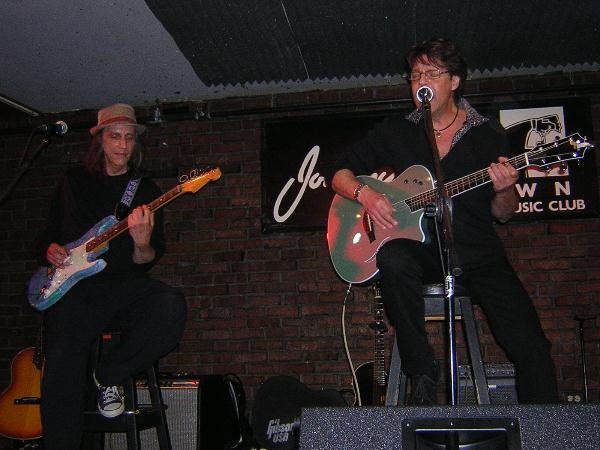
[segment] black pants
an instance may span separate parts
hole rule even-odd
[[[501,255],[495,261],[464,272],[457,282],[466,288],[473,301],[482,307],[495,338],[515,367],[517,391],[520,403],[552,403],[558,401],[558,395],[555,369],[550,353],[550,344],[543,332],[536,311],[528,294],[505,257]],[[390,323],[395,327],[403,370],[407,375],[432,374],[434,357],[426,335],[422,289],[424,283],[443,283],[444,278],[435,246],[404,239],[398,239],[386,243],[377,254],[377,265],[380,271],[383,300]]]
[[[94,283],[92,279],[84,280],[77,284],[61,299],[45,312],[44,344],[45,362],[42,383],[41,409],[45,450],[79,450],[83,429],[83,415],[86,390],[89,384],[88,363],[92,349],[102,331],[118,317],[128,316],[128,322],[123,324],[120,344],[110,354],[96,370],[96,377],[100,383],[107,386],[118,385],[128,377],[148,368],[177,345],[183,333],[186,315],[186,302],[180,291],[154,279],[145,277],[106,283]]]

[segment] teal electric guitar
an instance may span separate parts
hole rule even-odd
[[[42,311],[53,305],[62,298],[67,291],[82,279],[96,274],[104,269],[107,263],[98,257],[108,250],[108,242],[128,229],[128,218],[118,221],[115,216],[111,215],[100,221],[78,240],[64,246],[70,253],[62,267],[42,267],[33,275],[28,287],[28,301],[33,308]],[[151,211],[156,211],[181,195],[187,193],[195,193],[209,182],[220,178],[221,172],[219,168],[215,168],[199,173],[192,171],[185,181],[176,186],[147,205]]]
[[[389,183],[381,181],[369,176],[357,176],[360,181],[387,195],[396,209],[394,216],[398,223],[397,227],[382,229],[364,212],[361,204],[338,195],[334,196],[328,215],[327,238],[330,256],[335,270],[342,279],[350,283],[366,283],[377,275],[376,256],[381,246],[391,239],[404,238],[425,242],[428,238],[425,232],[422,221],[425,206],[434,203],[436,195],[435,180],[427,168],[417,165],[410,167]],[[576,133],[559,140],[539,146],[530,151],[511,158],[508,162],[518,170],[531,166],[545,166],[565,163],[570,160],[575,160],[583,158],[587,149],[594,146],[585,138]],[[444,189],[447,196],[452,197],[490,182],[490,178],[486,168],[446,183]]]

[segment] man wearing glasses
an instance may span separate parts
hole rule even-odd
[[[550,353],[550,344],[543,333],[538,316],[530,298],[507,259],[501,242],[494,229],[494,222],[504,223],[511,218],[517,205],[515,187],[519,172],[507,162],[511,155],[505,131],[497,120],[480,115],[462,96],[467,70],[466,62],[455,44],[447,39],[433,39],[414,46],[407,55],[408,80],[416,109],[405,117],[388,117],[372,129],[364,139],[351,145],[346,154],[334,164],[331,186],[337,194],[360,203],[377,227],[385,230],[399,226],[394,206],[385,195],[359,181],[355,176],[372,174],[384,167],[393,167],[395,177],[414,165],[424,166],[434,173],[433,158],[424,129],[422,104],[416,93],[426,87],[429,94],[433,129],[445,180],[450,181],[486,169],[491,181],[452,198],[452,222],[455,248],[463,273],[458,281],[482,307],[497,341],[516,368],[517,391],[520,403],[550,403],[558,401],[555,370]],[[422,291],[423,284],[444,282],[433,221],[427,219],[423,224],[431,239],[425,242],[408,239],[394,239],[385,243],[377,253],[377,266],[387,315],[396,332],[403,370],[411,379],[412,405],[436,405],[439,370],[426,335]]]

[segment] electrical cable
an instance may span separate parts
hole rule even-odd
[[[341,318],[342,334],[345,352],[346,356],[350,369],[352,375],[353,383],[355,389],[357,405],[362,407],[362,403],[360,389],[356,375],[356,374],[348,346],[346,331],[345,320],[346,306],[347,300],[353,283],[349,283],[343,302],[342,314]]]

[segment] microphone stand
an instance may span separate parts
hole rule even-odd
[[[29,157],[26,156],[21,162],[12,180],[6,187],[0,196],[0,206],[6,200],[18,182],[25,173],[30,167],[34,160],[40,152],[50,144],[50,140],[48,137],[44,137],[36,149],[32,153]],[[24,153],[27,154],[27,148]]]
[[[455,305],[454,301],[455,289],[455,277],[462,275],[462,270],[459,266],[456,254],[454,250],[450,205],[451,199],[447,194],[444,185],[444,178],[440,160],[438,147],[435,139],[431,114],[431,108],[429,94],[425,93],[420,99],[422,107],[425,129],[432,153],[436,183],[435,201],[434,205],[429,206],[429,217],[435,217],[436,221],[442,225],[442,236],[437,231],[440,251],[440,256],[444,273],[445,312],[447,324],[447,337],[449,364],[451,405],[458,405],[458,368],[456,350],[455,325]]]

